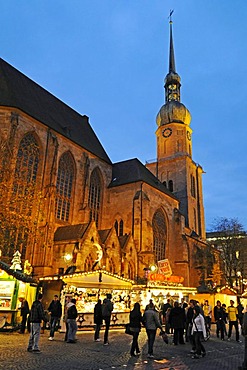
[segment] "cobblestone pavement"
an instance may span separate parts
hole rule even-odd
[[[38,354],[27,352],[28,334],[21,335],[17,333],[0,333],[0,369],[23,370],[91,370],[127,369],[144,370],[186,370],[190,369],[205,370],[237,370],[243,361],[244,353],[244,347],[243,343],[237,343],[233,338],[230,342],[226,341],[222,341],[213,334],[210,339],[205,345],[207,353],[206,357],[196,360],[191,358],[190,352],[191,348],[189,344],[174,346],[170,336],[168,345],[157,335],[154,348],[155,359],[147,359],[147,339],[144,328],[140,334],[139,340],[141,351],[141,355],[137,357],[131,357],[129,353],[130,349],[131,336],[125,335],[123,329],[110,331],[109,339],[110,343],[109,346],[103,346],[103,342],[93,342],[93,332],[79,332],[77,336],[78,340],[76,344],[68,344],[63,341],[64,334],[56,332],[54,341],[48,341],[49,331],[41,335],[40,346],[42,353]]]

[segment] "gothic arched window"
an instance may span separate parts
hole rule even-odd
[[[124,224],[122,218],[119,223],[119,236],[123,236],[123,230]]]
[[[116,231],[117,236],[118,234],[118,221],[116,220],[114,224],[115,229]]]
[[[13,188],[13,192],[18,194],[22,193],[22,194],[26,193],[26,189],[28,185],[36,183],[40,153],[39,146],[33,134],[29,133],[21,140],[18,151],[15,170]]]
[[[90,181],[89,198],[88,204],[90,209],[90,221],[93,220],[95,221],[97,227],[99,225],[99,221],[101,208],[102,198],[102,188],[100,176],[99,171],[98,169],[94,169],[91,175]]]
[[[165,258],[165,251],[167,235],[167,229],[164,215],[162,211],[158,210],[159,211],[156,211],[153,217],[152,223],[153,231],[153,239],[154,253],[157,261],[162,260]]]
[[[74,162],[72,156],[68,151],[61,156],[59,163],[56,186],[56,218],[60,220],[67,221],[69,220],[70,213],[72,200],[72,195],[73,183],[75,174],[74,167]]]
[[[9,241],[9,249],[6,254],[11,254],[17,247],[21,253],[23,259],[25,258],[27,242],[30,231],[26,217],[30,218],[31,218],[34,204],[34,197],[35,195],[38,170],[40,159],[40,149],[37,141],[32,133],[29,133],[24,136],[19,145],[16,161],[13,183],[11,198],[11,209],[20,215],[25,217],[21,217],[18,222],[10,227],[7,232]]]
[[[173,182],[174,181],[170,180],[169,179],[168,186],[169,191],[173,192]]]

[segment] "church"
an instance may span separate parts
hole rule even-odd
[[[191,117],[190,112],[181,101],[181,79],[176,71],[172,29],[173,25],[170,20],[170,41],[168,73],[165,78],[165,101],[158,112],[156,120],[156,132],[157,148],[156,161],[145,165],[136,158],[115,163],[111,161],[92,128],[88,117],[77,112],[2,59],[0,59],[0,127],[1,157],[0,180],[1,202],[0,235],[2,259],[9,263],[15,251],[19,250],[23,262],[28,260],[33,269],[33,276],[40,277],[78,271],[86,272],[100,269],[140,283],[151,265],[157,266],[160,261],[168,260],[172,275],[182,277],[185,286],[195,287],[199,285],[198,262],[195,256],[206,247],[202,181],[203,168],[193,161]]]

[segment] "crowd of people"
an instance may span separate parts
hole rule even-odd
[[[153,349],[158,328],[161,335],[172,335],[172,345],[182,345],[188,342],[191,344],[191,354],[193,359],[198,359],[206,355],[206,351],[204,342],[209,339],[212,319],[212,314],[216,325],[216,336],[222,340],[231,340],[233,329],[234,328],[236,341],[240,343],[240,332],[245,336],[245,341],[247,341],[247,314],[238,296],[236,307],[234,301],[230,299],[230,305],[227,307],[218,300],[214,308],[209,303],[206,299],[202,305],[198,301],[191,299],[188,303],[184,300],[173,302],[169,299],[159,307],[156,307],[152,299],[146,307],[144,313],[142,314],[139,302],[135,303],[133,308],[130,312],[129,319],[129,326],[132,337],[132,341],[130,351],[130,356],[137,356],[141,353],[138,341],[139,334],[143,326],[147,335],[148,349],[147,358],[154,358]],[[27,302],[24,298],[20,298],[21,306],[20,308],[22,319],[20,327],[20,333],[25,333],[26,324],[30,333],[27,351],[40,354],[39,343],[42,321],[47,323],[47,318],[42,303],[43,294],[38,294],[37,298],[33,303],[30,310]],[[94,308],[94,322],[95,326],[94,337],[95,342],[101,341],[100,336],[101,327],[104,323],[104,345],[109,345],[108,337],[113,306],[111,294],[107,294],[103,302],[99,299]],[[65,306],[63,319],[66,325],[65,341],[68,343],[76,343],[77,321],[78,312],[76,306],[76,300],[68,295]],[[55,331],[60,322],[62,314],[62,306],[58,296],[59,295],[55,295],[48,308],[50,327],[50,334],[48,339],[52,341],[54,339]],[[247,370],[246,364],[247,358],[242,368]]]

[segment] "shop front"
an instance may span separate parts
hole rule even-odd
[[[9,265],[1,261],[0,262],[0,331],[8,330],[12,330],[17,328],[20,321],[20,310],[18,310],[20,305],[19,298],[21,297],[25,298],[28,302],[30,307],[35,298],[37,286],[35,282],[31,277],[26,275],[20,271],[11,270]]]

